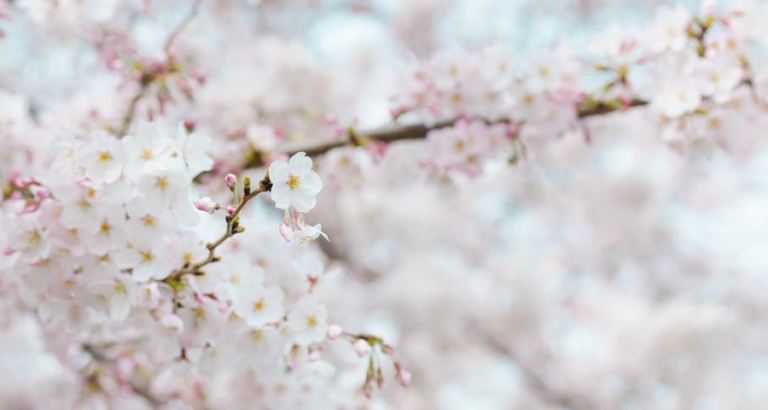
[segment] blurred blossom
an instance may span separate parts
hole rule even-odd
[[[486,409],[661,410],[760,409],[768,397],[767,225],[768,183],[766,46],[768,6],[761,1],[494,0],[350,0],[92,1],[0,0],[0,409],[241,409],[244,403],[258,409]]]

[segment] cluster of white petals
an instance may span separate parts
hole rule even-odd
[[[580,33],[562,32],[559,18],[609,7],[605,1],[545,0],[521,7],[517,2],[423,0],[392,2],[297,0],[0,0],[0,410],[480,409],[661,410],[760,409],[768,399],[768,323],[764,256],[768,186],[762,177],[768,168],[768,4],[757,0],[703,1],[695,8],[662,4],[637,28],[619,19],[580,42]],[[449,48],[450,37],[464,31],[496,33],[495,19],[506,19],[506,7],[532,10],[541,3],[562,38],[527,51],[496,38],[459,40],[465,48]],[[547,27],[517,26],[529,44],[545,44]],[[480,9],[483,25],[463,24]]]
[[[212,138],[181,124],[174,130],[157,122],[140,125],[133,134],[119,139],[103,131],[59,137],[49,153],[46,170],[32,178],[17,178],[12,192],[0,210],[3,285],[15,292],[14,301],[35,313],[48,331],[65,331],[56,341],[63,364],[30,341],[23,359],[43,362],[30,364],[39,373],[43,388],[61,388],[65,408],[94,408],[111,401],[126,387],[164,401],[174,397],[187,397],[188,404],[208,396],[211,404],[233,398],[217,396],[222,389],[235,389],[245,375],[268,374],[276,377],[253,379],[253,388],[272,390],[274,385],[303,384],[312,374],[312,383],[326,383],[332,375],[330,364],[308,355],[326,341],[328,314],[319,289],[326,263],[314,249],[282,242],[275,223],[246,211],[237,215],[240,223],[250,228],[221,247],[220,261],[183,276],[176,273],[206,258],[211,242],[222,232],[224,219],[209,197],[194,202],[193,178],[212,168],[213,160],[207,153]],[[302,152],[289,162],[273,162],[273,196],[279,208],[291,206],[305,212],[312,208],[322,183]],[[82,398],[75,394],[77,373],[96,378],[100,394]],[[31,318],[11,319],[8,335],[40,332]],[[34,406],[35,396],[22,396],[36,385],[28,384],[17,395],[4,395],[2,400],[19,400],[11,408]],[[263,402],[279,407],[296,398],[284,394],[262,397]],[[303,245],[319,236],[308,226],[299,235]],[[9,355],[21,348],[9,339]],[[290,178],[299,178],[293,193]],[[144,386],[139,380],[151,375]]]

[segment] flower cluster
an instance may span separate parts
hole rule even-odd
[[[431,131],[427,136],[427,149],[429,153],[429,157],[422,159],[425,164],[441,172],[459,170],[472,175],[478,175],[482,170],[483,165],[493,158],[502,158],[504,154],[512,155],[509,134],[514,135],[514,126],[508,126],[504,124],[497,124],[489,125],[481,121],[468,121],[462,120],[453,126]]]
[[[236,409],[481,408],[660,409],[760,408],[766,399],[764,284],[761,257],[764,149],[768,79],[765,68],[768,5],[752,0],[728,8],[704,0],[697,11],[664,5],[641,31],[622,24],[597,33],[584,50],[576,40],[526,54],[502,44],[467,50],[431,50],[432,39],[421,31],[450,27],[459,3],[468,9],[484,2],[417,0],[411,2],[233,1],[0,0],[0,361],[0,409]],[[339,32],[317,37],[339,15],[377,28],[336,47]],[[433,55],[403,74],[393,60],[411,45],[415,55]],[[570,14],[577,2],[551,1]],[[372,35],[378,47],[357,47]],[[349,60],[337,61],[336,51],[347,49]]]
[[[462,118],[515,124],[521,142],[533,148],[583,126],[579,118],[646,105],[659,126],[661,139],[682,152],[696,151],[704,145],[738,151],[744,150],[743,139],[733,136],[735,130],[724,130],[728,125],[721,118],[758,110],[765,102],[765,84],[759,50],[765,50],[765,36],[753,17],[768,14],[764,5],[754,2],[727,11],[719,11],[714,2],[705,2],[697,15],[680,6],[659,8],[649,34],[641,37],[637,32],[614,28],[598,35],[589,53],[580,56],[564,46],[534,56],[518,67],[510,63],[509,55],[496,46],[474,53],[438,54],[413,71],[400,91],[392,97],[392,112],[396,118],[418,118],[428,121]],[[446,156],[440,145],[431,144],[427,155],[437,168],[444,168],[449,159],[432,159]],[[514,145],[506,144],[507,151],[518,149]],[[478,167],[465,167],[472,174]],[[480,145],[493,145],[492,140]]]
[[[429,118],[480,117],[492,120],[513,120],[543,127],[559,120],[573,119],[575,112],[573,104],[579,100],[582,65],[573,52],[564,47],[538,55],[521,69],[512,60],[508,50],[500,46],[490,46],[477,53],[464,52],[451,54],[439,54],[423,64],[409,77],[399,94],[392,96],[393,114],[398,117],[410,113]]]
[[[211,401],[232,399],[212,394],[227,385],[241,381],[244,374],[280,374],[287,365],[292,375],[272,380],[257,380],[253,383],[302,383],[304,378],[319,371],[322,346],[328,331],[328,313],[318,288],[325,267],[322,257],[305,244],[322,234],[319,227],[305,226],[299,213],[311,210],[322,184],[304,153],[297,154],[288,162],[277,161],[269,168],[274,179],[266,178],[252,189],[247,176],[240,193],[234,175],[228,175],[225,182],[234,197],[234,204],[226,207],[227,231],[216,242],[222,225],[213,223],[221,206],[209,197],[194,201],[193,179],[214,165],[207,153],[211,138],[180,123],[173,133],[158,122],[139,127],[137,134],[118,139],[104,132],[62,138],[52,153],[49,170],[34,177],[14,179],[14,190],[2,209],[3,282],[13,283],[23,300],[49,327],[67,329],[63,352],[78,357],[76,369],[97,382],[100,399],[88,395],[82,401],[108,400],[125,387],[159,401],[182,396],[190,403],[211,395]],[[241,212],[248,201],[269,189],[278,208],[292,209],[298,222],[297,243],[286,247],[272,223],[256,223],[267,228],[245,232],[244,225],[257,221]],[[152,383],[146,386],[134,379],[141,374],[154,374]],[[264,403],[279,403],[292,397],[260,397]],[[116,374],[111,362],[132,364]],[[259,243],[258,249],[249,250],[247,243]],[[197,375],[203,371],[206,383]]]

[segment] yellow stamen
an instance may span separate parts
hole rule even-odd
[[[167,178],[165,177],[158,177],[157,180],[156,186],[160,188],[161,190],[165,190],[167,188],[168,184]]]
[[[299,176],[291,175],[289,178],[287,183],[291,189],[296,189],[300,187],[301,183]]]
[[[27,241],[29,247],[34,246],[39,243],[41,238],[38,232],[36,230],[32,232],[28,235]]]
[[[533,96],[529,94],[528,94],[523,97],[523,102],[524,104],[529,106],[533,104],[534,100]]]

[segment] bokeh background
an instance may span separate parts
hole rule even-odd
[[[754,139],[739,152],[702,152],[683,155],[659,141],[659,128],[644,108],[588,119],[584,127],[539,148],[526,164],[511,166],[502,161],[488,164],[478,177],[435,178],[419,165],[426,152],[422,141],[397,142],[375,163],[357,158],[352,150],[333,151],[315,160],[326,185],[309,219],[322,223],[332,242],[320,243],[329,270],[339,277],[327,291],[335,320],[348,327],[380,335],[395,345],[402,360],[414,373],[413,386],[404,390],[390,383],[363,406],[372,409],[484,409],[667,410],[762,409],[768,396],[768,274],[768,182],[768,158],[760,123],[733,130]],[[206,3],[179,42],[180,48],[208,78],[193,102],[169,106],[168,118],[194,118],[223,140],[216,154],[227,167],[240,161],[231,136],[258,123],[284,130],[286,140],[295,144],[317,138],[319,124],[330,113],[365,130],[391,125],[390,98],[416,64],[437,54],[470,53],[491,44],[502,44],[517,64],[565,42],[582,55],[613,28],[643,32],[661,4],[679,4],[696,11],[698,1],[616,0],[509,0],[251,1],[217,0],[215,7]],[[130,91],[115,72],[102,70],[103,62],[89,43],[99,32],[72,28],[82,17],[30,13],[0,24],[6,35],[0,43],[0,115],[29,110],[38,123],[72,129],[119,119]],[[172,23],[186,15],[189,1],[151,1],[151,19],[114,11],[111,0],[93,11],[92,21],[113,21],[141,55],[159,55]],[[336,352],[342,364],[337,382],[356,389],[366,366],[352,353]],[[0,160],[18,164],[18,155],[0,145]],[[14,6],[39,11],[39,0],[16,0]],[[249,170],[256,179],[264,170]]]

